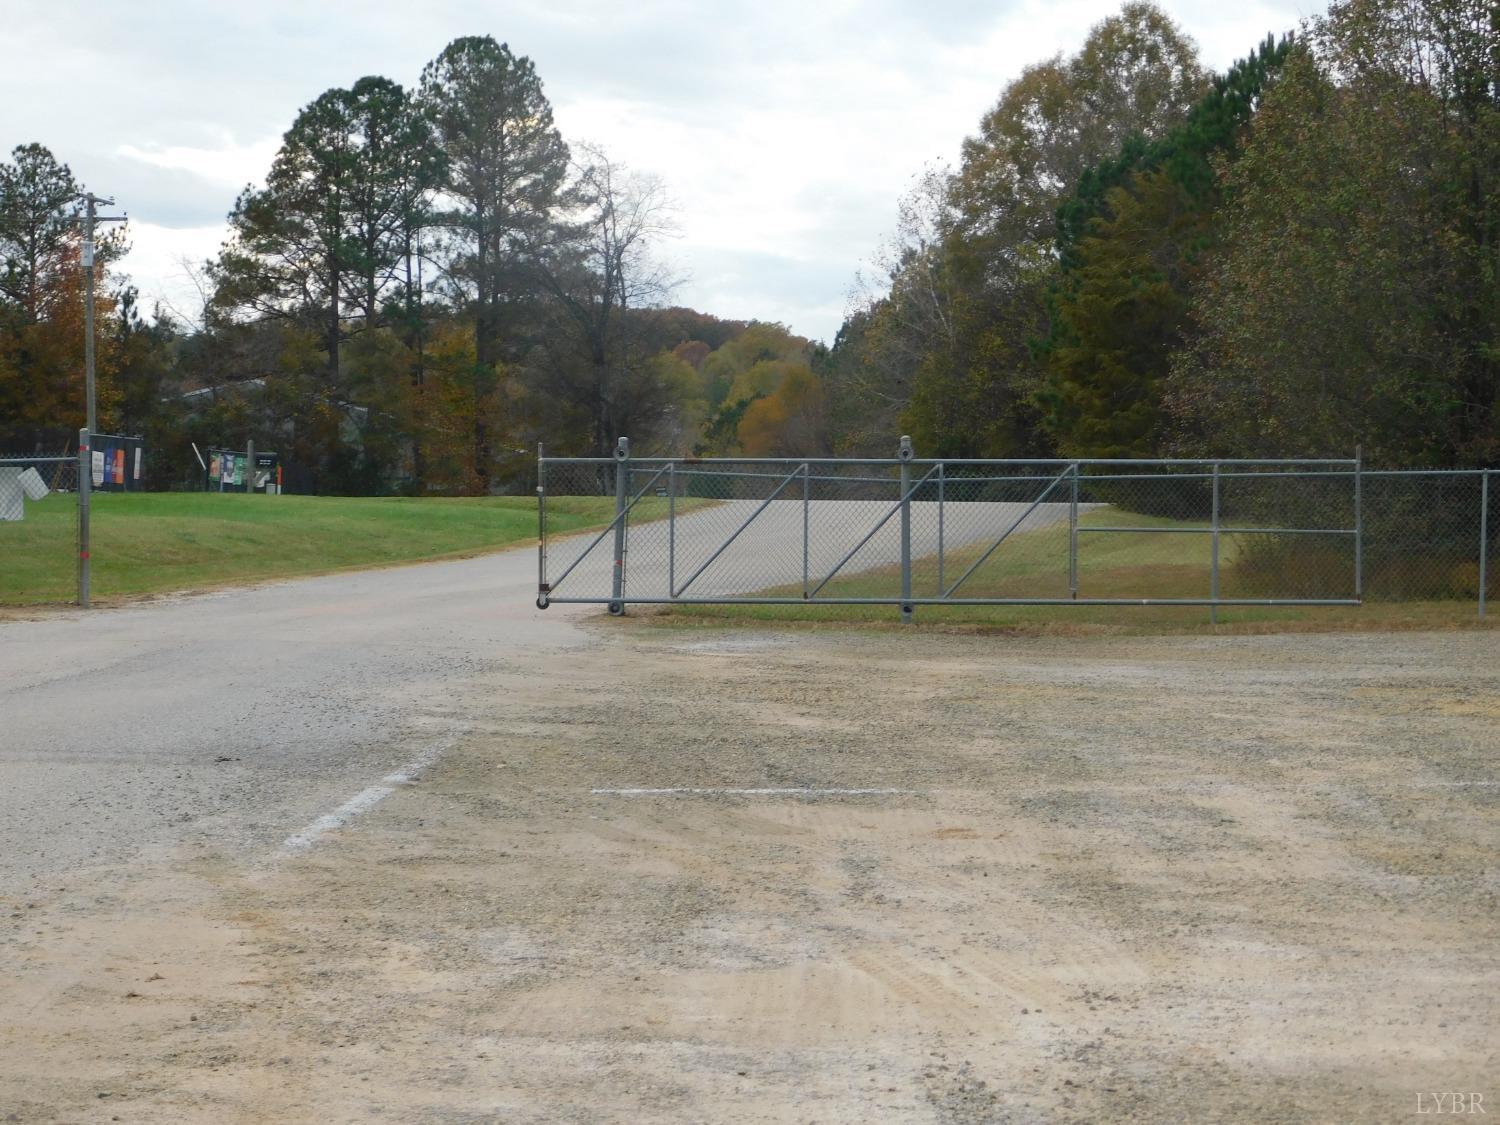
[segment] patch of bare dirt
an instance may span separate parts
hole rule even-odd
[[[1406,1120],[1420,1091],[1493,1091],[1500,1041],[1496,903],[1500,784],[1495,767],[1500,638],[1492,633],[1093,640],[599,629],[595,647],[476,680],[466,711],[473,733],[424,777],[306,853],[251,856],[189,851],[72,879],[0,910],[0,1120],[45,1121],[1219,1121]],[[807,789],[808,794],[608,794],[595,789]]]

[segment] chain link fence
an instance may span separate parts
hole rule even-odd
[[[632,459],[627,446],[617,458],[543,458],[538,461],[541,537],[538,602],[590,602],[621,610],[628,603],[806,603],[918,605],[937,604],[1254,605],[1350,605],[1362,602],[1472,602],[1481,617],[1500,583],[1491,564],[1500,534],[1500,475],[1493,470],[1419,471],[1369,470],[1351,460],[1310,462],[1160,461],[942,461],[918,459]],[[82,592],[78,456],[0,454],[0,602],[74,600]],[[21,477],[46,489],[42,499],[26,498]]]
[[[57,602],[74,600],[78,593],[78,526],[79,460],[76,455],[60,456],[0,452],[0,604],[13,603],[23,590],[26,602]]]
[[[629,603],[769,603],[892,604],[904,611],[928,604],[1257,605],[1355,605],[1367,600],[1473,599],[1480,614],[1496,583],[1488,565],[1495,535],[1489,473],[1368,471],[1356,461],[941,461],[918,459],[633,459],[624,441],[616,458],[542,458],[538,466],[541,532],[538,602],[602,602],[618,613]],[[600,532],[562,537],[550,531],[558,517],[590,502],[612,520]]]

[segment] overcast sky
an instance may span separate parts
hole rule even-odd
[[[894,225],[897,200],[924,163],[955,159],[961,141],[1024,64],[1079,47],[1091,26],[1119,7],[1107,0],[871,0],[717,2],[561,0],[524,4],[463,0],[351,3],[332,0],[158,0],[137,4],[50,0],[5,0],[7,61],[0,73],[0,144],[44,142],[86,185],[128,209],[133,250],[123,265],[147,298],[193,304],[178,259],[211,257],[224,236],[224,216],[244,183],[260,181],[296,111],[326,89],[375,73],[414,86],[424,63],[460,34],[490,34],[533,59],[565,139],[600,142],[619,162],[663,177],[677,205],[681,235],[664,249],[684,279],[675,301],[722,316],[782,321],[798,332],[832,342],[856,274]],[[1197,42],[1206,64],[1220,70],[1270,32],[1288,31],[1320,5],[1274,1],[1165,0],[1162,5]]]

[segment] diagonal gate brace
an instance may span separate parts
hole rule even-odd
[[[1027,508],[974,563],[969,566],[964,572],[941,596],[945,599],[951,597],[954,591],[988,560],[991,556],[1008,537],[1017,530],[1057,486],[1077,473],[1077,464],[1070,466],[1052,480],[1036,499]]]
[[[772,501],[793,481],[807,474],[808,466],[804,464],[786,476],[756,509],[713,553],[702,565],[689,576],[679,588],[670,591],[672,598],[678,598],[711,565],[715,562],[753,521],[762,514]]]
[[[557,588],[621,522],[627,518],[630,512],[669,468],[669,464],[661,467],[649,478],[645,485],[599,533],[584,551],[580,553],[577,557],[550,586],[548,593],[555,593]]]
[[[935,465],[905,492],[902,496],[870,530],[833,568],[806,597],[811,601],[837,574],[879,531],[893,516],[900,512],[915,494],[937,473],[942,469],[942,462]]]

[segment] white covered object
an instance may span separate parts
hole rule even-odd
[[[49,488],[33,466],[24,470],[20,475],[20,485],[27,499],[34,501],[39,501],[45,498],[49,493]]]
[[[22,469],[11,467],[0,467],[0,521],[17,521],[23,519],[24,515],[23,499],[25,494],[21,484]]]

